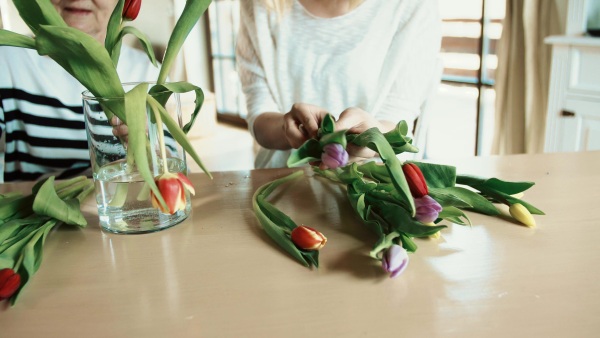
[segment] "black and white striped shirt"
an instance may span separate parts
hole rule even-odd
[[[0,182],[27,180],[34,180],[49,174],[62,178],[79,174],[89,168],[89,154],[83,114],[81,93],[85,90],[83,86],[49,57],[39,56],[35,50],[0,46]],[[124,46],[117,69],[122,82],[145,81],[155,81],[159,71],[148,60],[147,56],[140,51]]]

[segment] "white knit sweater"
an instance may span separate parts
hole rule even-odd
[[[430,91],[432,84],[439,81],[437,67],[441,39],[437,0],[366,0],[359,6],[347,14],[332,18],[322,18],[314,16],[295,0],[291,9],[282,16],[263,8],[259,0],[241,0],[240,30],[237,45],[238,70],[246,99],[248,111],[247,119],[250,131],[254,135],[253,123],[260,114],[267,112],[287,113],[293,104],[299,102],[313,104],[325,108],[336,118],[347,107],[359,107],[375,115],[376,119],[394,122],[405,120],[412,125]],[[289,151],[260,149],[255,164],[256,168],[285,167]]]

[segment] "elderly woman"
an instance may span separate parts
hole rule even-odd
[[[321,120],[328,111],[337,119],[336,129],[348,129],[353,133],[359,133],[374,126],[385,132],[391,129],[402,119],[410,124],[415,120],[433,85],[439,82],[438,60],[441,38],[437,1],[433,0],[248,0],[240,2],[241,20],[237,54],[240,77],[248,108],[248,122],[250,131],[261,148],[257,155],[255,167],[285,167],[290,148],[296,148],[309,138],[315,136]],[[350,155],[372,158],[376,154],[367,149],[348,148]]]
[[[81,95],[85,88],[61,67],[48,57],[38,55],[35,50],[3,46],[0,50],[0,182],[24,180],[34,180],[50,175],[56,175],[58,179],[79,174],[90,166]],[[52,0],[53,5],[68,25],[76,28],[92,36],[103,43],[105,38],[108,21],[117,1],[113,0]],[[153,81],[158,77],[158,69],[152,65],[144,53],[129,47],[123,46],[117,70],[122,82]]]

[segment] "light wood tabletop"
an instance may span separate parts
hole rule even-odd
[[[367,256],[376,239],[361,223],[344,196],[344,188],[318,177],[305,176],[274,192],[271,201],[298,223],[316,227],[329,238],[320,255],[320,269],[304,268],[269,239],[253,215],[251,197],[258,186],[289,173],[293,169],[216,172],[212,181],[203,174],[192,175],[197,194],[192,200],[193,212],[188,220],[165,231],[141,235],[114,235],[99,230],[93,197],[88,198],[84,208],[89,224],[84,230],[63,225],[48,236],[41,268],[24,290],[15,306],[0,303],[0,337],[549,337],[596,337],[600,329],[600,273],[598,269],[600,230],[600,152],[471,158],[454,161],[458,172],[517,181],[537,182],[523,198],[547,213],[543,216],[535,216],[538,226],[533,230],[508,220],[471,213],[472,227],[449,224],[439,240],[417,239],[418,251],[410,256],[409,268],[395,280],[387,277],[379,263]],[[30,189],[30,183],[0,185],[1,192]]]

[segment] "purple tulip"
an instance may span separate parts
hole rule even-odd
[[[390,273],[390,278],[394,278],[401,274],[408,266],[409,259],[408,255],[406,251],[402,246],[394,244],[385,251],[382,258],[382,266],[384,270]]]
[[[415,218],[419,221],[423,223],[429,223],[435,221],[438,217],[440,211],[441,213],[442,209],[440,204],[428,195],[422,196],[424,197],[414,199],[416,210],[416,214]]]
[[[322,163],[328,168],[333,169],[344,166],[348,163],[348,157],[349,157],[347,152],[341,144],[335,143],[331,143],[324,146],[322,155],[321,159]]]

